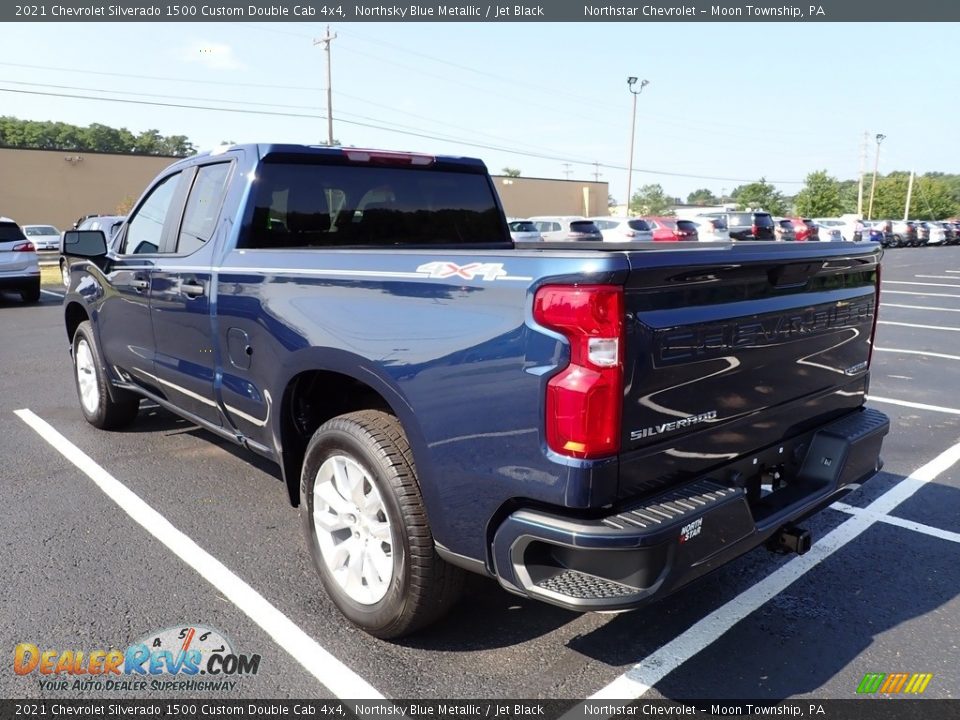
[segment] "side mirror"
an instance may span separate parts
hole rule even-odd
[[[106,256],[107,244],[103,230],[71,230],[64,232],[62,250],[63,254],[71,257],[94,258]]]

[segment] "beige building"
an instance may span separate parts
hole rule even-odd
[[[170,157],[64,151],[14,149],[0,148],[0,216],[7,216],[22,224],[52,224],[61,229],[69,229],[77,218],[93,213],[112,214],[135,201],[150,182],[161,170],[177,160]]]
[[[0,216],[9,216],[21,224],[52,224],[61,229],[70,228],[77,218],[91,213],[116,214],[124,212],[138,197],[156,175],[177,158],[138,155],[0,148]],[[495,176],[494,181],[508,217],[527,217],[537,215],[607,215],[608,183],[534,178],[511,178]]]
[[[602,182],[535,178],[494,176],[494,180],[507,216],[521,218],[543,215],[554,215],[563,216],[572,215],[593,216],[608,215],[608,183]]]

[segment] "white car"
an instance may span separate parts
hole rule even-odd
[[[593,222],[582,216],[538,216],[529,218],[534,224],[543,237],[544,241],[602,241],[603,237],[600,231]]]
[[[853,241],[855,238],[857,224],[855,220],[846,220],[835,218],[813,218],[819,229],[818,234],[822,241],[838,240]],[[833,231],[839,233],[840,237],[838,238]]]
[[[605,242],[653,241],[653,234],[648,222],[640,218],[631,218],[620,216],[606,216],[590,218],[600,231]]]
[[[24,302],[39,302],[41,281],[39,263],[34,244],[25,235],[19,225],[10,218],[0,217],[0,290],[17,290]]]
[[[34,245],[38,251],[47,250],[59,250],[60,244],[61,232],[55,227],[51,225],[24,225],[22,228],[25,235]]]
[[[730,241],[730,235],[724,218],[715,216],[696,216],[691,220],[697,225],[698,231],[698,236],[700,241]]]

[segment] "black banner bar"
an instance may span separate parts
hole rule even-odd
[[[597,720],[629,718],[712,718],[716,717],[787,718],[797,717],[830,720],[952,720],[960,718],[960,700],[932,700],[879,697],[855,700],[682,700],[678,701],[658,700],[625,702],[612,700],[373,700],[369,701],[304,699],[298,700],[169,699],[165,700],[80,699],[0,700],[0,720],[18,720],[61,717],[88,718],[158,717],[173,720],[190,720],[208,718],[290,718],[384,720],[407,718],[411,720],[555,720]]]
[[[473,0],[393,2],[322,0],[213,0],[209,2],[182,0],[171,2],[100,0],[63,0],[52,2],[42,1],[0,5],[0,20],[7,22],[122,22],[126,21],[181,22],[253,21],[260,22],[488,22],[854,22],[910,22],[933,21],[947,22],[960,20],[960,3],[942,0],[816,0],[774,2],[767,0],[664,0],[642,3],[637,2],[569,0],[543,0],[539,3],[477,2]]]

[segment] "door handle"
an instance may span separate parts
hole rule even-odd
[[[204,285],[197,283],[181,283],[180,288],[182,293],[190,297],[198,297],[203,295],[205,291]]]
[[[130,286],[136,290],[140,291],[149,289],[149,281],[141,279],[134,279],[130,281]]]

